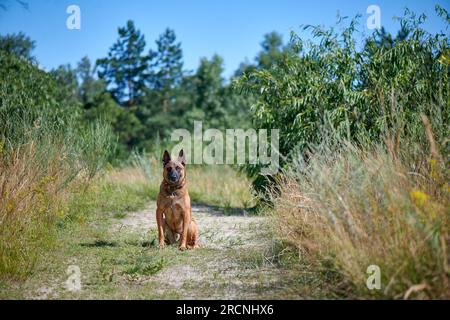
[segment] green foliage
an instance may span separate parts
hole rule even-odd
[[[272,32],[264,35],[264,39],[261,44],[262,51],[257,55],[256,59],[257,67],[260,69],[269,69],[278,63],[288,51],[288,47],[284,47],[282,37],[278,32]]]
[[[338,26],[343,28],[339,31],[306,25],[305,30],[310,30],[316,41],[304,41],[293,32],[288,54],[283,55],[271,69],[256,69],[243,75],[235,84],[241,91],[252,93],[258,98],[252,108],[253,122],[257,128],[280,128],[280,151],[284,158],[283,163],[288,162],[290,157],[299,152],[307,159],[310,146],[321,143],[325,129],[332,130],[335,135],[357,141],[361,139],[376,141],[380,139],[380,134],[400,125],[412,132],[420,122],[419,113],[429,114],[440,142],[445,138],[445,126],[449,120],[449,68],[438,61],[439,56],[449,48],[449,38],[444,34],[431,35],[420,27],[426,18],[422,15],[418,17],[407,10],[404,17],[400,21],[402,30],[395,40],[381,31],[366,39],[366,45],[359,50],[356,45],[356,37],[357,17],[346,26],[342,26],[342,20]],[[249,167],[248,171],[255,176],[259,171],[257,167]],[[265,182],[259,178],[257,187],[264,187]]]
[[[100,80],[96,80],[91,73],[91,65],[86,57],[78,65],[79,93],[88,118],[105,117],[112,125],[119,138],[119,152],[124,158],[126,153],[135,148],[151,151],[158,149],[161,141],[167,144],[171,133],[174,129],[181,128],[192,130],[194,120],[202,120],[206,127],[225,128],[240,125],[249,126],[249,97],[240,96],[223,80],[223,59],[216,54],[211,60],[202,57],[197,71],[192,74],[183,70],[183,58],[182,49],[173,30],[167,28],[155,42],[156,49],[150,49],[148,55],[142,54],[145,44],[143,36],[135,28],[131,20],[126,27],[119,30],[119,38],[106,58],[97,60]],[[124,99],[131,90],[126,86],[131,81],[124,81],[128,78],[138,81],[131,86],[140,88],[139,95],[134,98],[130,105],[130,99]],[[99,95],[100,91],[107,91],[121,104],[127,108],[114,105],[105,94]],[[130,53],[126,48],[126,44],[138,47]],[[107,82],[102,90],[101,80]],[[124,83],[119,86],[120,78]]]
[[[9,34],[4,36],[0,36],[0,50],[5,52],[27,60],[31,62],[35,62],[35,58],[32,54],[32,52],[35,48],[36,44],[27,36],[22,32],[15,34]]]
[[[81,111],[81,106],[78,87],[78,83],[76,71],[68,64],[66,65],[60,65],[57,69],[50,71],[54,79],[58,84],[56,87],[56,98],[59,104],[65,107],[65,108],[73,110],[75,112]]]
[[[110,124],[117,137],[118,143],[116,147],[116,152],[111,160],[118,159],[123,159],[127,157],[127,148],[131,147],[136,141],[140,131],[141,125],[135,114],[136,106],[127,107],[123,107],[114,100],[110,92],[107,91],[107,83],[102,79],[96,79],[94,68],[88,58],[84,57],[79,63],[77,69],[75,70],[77,75],[75,84],[76,88],[76,96],[83,107],[83,119],[89,123],[100,121]]]
[[[45,247],[51,243],[56,220],[64,216],[64,202],[69,192],[69,187],[76,182],[78,189],[84,189],[105,165],[112,151],[113,137],[109,126],[99,122],[86,124],[81,116],[81,109],[69,104],[73,92],[67,92],[68,85],[61,80],[72,79],[70,69],[62,69],[58,70],[58,83],[53,75],[40,70],[33,64],[25,59],[0,51],[0,63],[2,67],[0,71],[0,221],[0,276],[25,276],[32,268],[34,262]]]
[[[194,79],[194,83],[196,92],[196,107],[202,110],[207,119],[218,120],[224,116],[225,110],[221,106],[220,96],[223,85],[223,80],[222,75],[223,69],[222,65],[224,60],[219,56],[214,54],[210,62],[207,58],[202,58]]]
[[[114,149],[112,144],[113,139],[110,127],[99,121],[85,123],[78,105],[74,101],[74,105],[66,104],[75,92],[66,92],[67,85],[63,84],[65,79],[69,79],[72,87],[76,89],[71,69],[58,68],[57,75],[44,72],[29,62],[8,54],[0,53],[0,63],[3,67],[0,71],[0,139],[4,157],[8,156],[8,151],[15,150],[21,146],[36,143],[38,150],[42,151],[42,166],[46,164],[45,158],[54,156],[58,153],[62,153],[66,156],[65,163],[72,176],[83,170],[87,172],[89,177],[93,177],[105,164],[109,156]]]
[[[176,43],[176,36],[174,31],[168,28],[159,37],[156,41],[157,49],[156,51],[149,50],[149,59],[153,61],[149,86],[150,88],[159,92],[163,110],[164,112],[168,112],[170,100],[175,99],[171,94],[176,86],[181,83],[183,75],[183,67],[181,43]]]
[[[11,112],[15,110],[23,110],[28,108],[32,111],[43,109],[48,109],[53,108],[56,104],[54,97],[56,90],[55,83],[50,75],[39,69],[29,63],[23,62],[20,58],[2,51],[0,51],[0,64],[3,66],[0,70],[0,77],[2,78],[0,95],[1,93],[0,108],[6,112]]]
[[[78,95],[80,100],[83,105],[84,109],[90,109],[98,105],[97,99],[105,93],[107,85],[105,81],[101,79],[96,79],[94,69],[94,67],[89,59],[86,55],[78,64],[76,70],[77,79],[78,87]]]
[[[117,41],[111,48],[108,54],[108,57],[98,60],[96,64],[100,67],[99,74],[100,78],[105,79],[110,89],[109,89],[114,98],[120,103],[130,106],[136,104],[142,95],[147,77],[148,60],[148,56],[142,55],[145,48],[145,41],[144,37],[135,27],[133,21],[129,20],[126,26],[118,29],[119,37]]]

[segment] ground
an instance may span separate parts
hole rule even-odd
[[[288,254],[273,236],[269,218],[249,214],[244,210],[225,210],[202,205],[193,205],[193,214],[199,226],[201,249],[180,252],[176,245],[161,249],[157,248],[156,234],[155,203],[151,202],[144,210],[136,212],[100,215],[94,220],[78,227],[63,228],[60,232],[55,248],[46,254],[36,266],[32,275],[23,282],[17,281],[4,284],[0,287],[0,298],[51,299],[296,299],[321,297],[323,283],[317,283],[308,268],[293,268],[289,257],[293,256],[292,251]],[[67,281],[70,277],[69,266],[79,268],[81,276],[81,289],[76,291],[67,290]]]

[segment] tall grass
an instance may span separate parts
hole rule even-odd
[[[39,114],[31,124],[27,113],[19,115],[0,109],[0,121],[2,125],[0,136],[0,276],[11,277],[24,277],[32,270],[33,264],[44,248],[51,244],[53,227],[58,219],[62,219],[67,213],[67,202],[70,196],[70,187],[75,181],[79,188],[84,189],[106,161],[107,154],[111,148],[111,133],[108,127],[98,124],[84,127],[82,131],[71,120],[60,124],[46,117],[45,113]]]
[[[450,298],[450,271],[449,267],[450,251],[450,199],[448,159],[440,154],[427,118],[423,117],[430,143],[428,147],[419,144],[416,138],[402,137],[395,143],[387,137],[384,143],[374,143],[364,146],[342,141],[338,147],[332,143],[325,143],[315,150],[308,162],[301,160],[293,163],[280,180],[280,188],[274,196],[274,208],[275,220],[281,237],[299,249],[303,256],[317,266],[326,266],[341,275],[350,296],[359,297],[406,298]],[[366,287],[367,269],[371,265],[379,265],[381,272],[381,290],[370,290]],[[425,136],[424,126],[421,134]]]

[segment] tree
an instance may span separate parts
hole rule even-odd
[[[395,38],[383,27],[379,30],[375,31],[373,40],[377,47],[380,48],[384,48],[389,49],[393,47],[400,42],[406,40],[410,34],[410,30],[404,25],[402,25]]]
[[[71,66],[70,63],[66,65],[62,65],[55,69],[50,72],[58,84],[57,88],[58,98],[59,102],[63,105],[67,107],[80,107],[81,103],[79,97],[79,90],[76,72]]]
[[[196,102],[195,106],[203,111],[207,119],[211,120],[215,120],[216,123],[210,125],[216,126],[220,120],[225,116],[225,109],[222,104],[223,84],[224,79],[222,78],[223,66],[223,60],[219,55],[214,55],[211,60],[204,58],[201,59],[200,64],[195,75]]]
[[[281,59],[285,50],[283,43],[282,36],[276,32],[272,32],[264,35],[264,39],[261,43],[262,51],[257,55],[256,60],[259,69],[270,69],[275,63]]]
[[[94,106],[96,98],[100,95],[107,91],[107,85],[103,79],[97,79],[95,76],[95,69],[92,65],[88,57],[83,57],[81,61],[79,62],[75,71],[79,82],[79,93],[80,99],[85,109],[88,109]]]
[[[176,86],[180,84],[183,78],[183,60],[182,62],[183,55],[180,42],[176,42],[176,36],[174,31],[168,28],[159,37],[156,41],[157,46],[157,50],[155,51],[150,50],[149,54],[149,58],[155,61],[152,66],[154,70],[151,77],[150,86],[151,88],[160,92],[162,97],[163,111],[167,112],[169,107],[170,97],[171,99],[170,93]]]
[[[245,61],[240,63],[236,71],[234,72],[233,77],[239,77],[246,73],[250,73],[256,69],[256,66],[250,62],[249,62],[247,58],[246,57]]]
[[[142,96],[148,74],[148,56],[142,54],[145,48],[145,40],[140,31],[135,28],[133,21],[129,20],[126,26],[118,29],[119,38],[109,51],[108,57],[98,60],[97,63],[99,70],[98,75],[107,82],[110,91],[114,98],[120,103],[124,105],[131,106],[136,104]]]
[[[36,46],[35,41],[32,40],[22,32],[15,34],[8,34],[5,36],[0,36],[0,50],[5,52],[27,60],[35,63],[35,58],[32,53]]]
[[[135,113],[134,107],[128,108],[123,108],[112,98],[111,93],[107,91],[107,86],[104,80],[95,78],[95,71],[88,57],[83,57],[74,71],[79,82],[78,97],[83,107],[83,119],[89,123],[94,123],[98,121],[110,124],[113,130],[117,136],[119,144],[117,147],[115,156],[119,158],[124,158],[127,152],[127,148],[130,149],[136,145],[139,135],[139,131],[141,128],[141,124]]]

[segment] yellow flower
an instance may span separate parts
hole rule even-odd
[[[424,206],[428,200],[429,199],[429,195],[419,190],[414,190],[410,192],[410,195],[414,202],[419,206]]]
[[[7,205],[7,211],[13,211],[14,207],[14,204],[11,202],[10,201]]]
[[[439,177],[439,167],[437,162],[436,159],[431,158],[430,160],[429,158],[430,168],[430,176],[434,179],[438,179]]]

